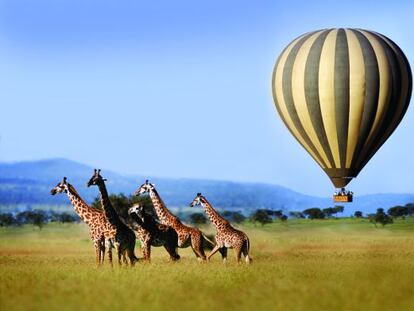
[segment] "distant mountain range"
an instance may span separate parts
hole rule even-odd
[[[156,185],[159,192],[169,207],[186,207],[198,191],[202,192],[217,208],[241,210],[248,214],[251,210],[261,208],[289,211],[299,211],[311,207],[318,207],[325,208],[333,205],[331,198],[322,198],[302,194],[281,186],[259,183],[240,183],[236,182],[196,179],[177,179],[136,176],[125,176],[104,169],[101,174],[108,179],[107,188],[110,193],[122,193],[129,195],[141,185],[147,178]],[[62,176],[67,176],[69,182],[74,186],[88,203],[98,196],[98,191],[96,187],[87,188],[86,183],[94,172],[92,167],[65,159],[58,158],[37,161],[9,163],[0,163],[0,205],[44,204],[49,205],[70,204],[65,196],[50,196],[50,189],[62,180]],[[393,206],[414,202],[414,194],[377,194],[355,197],[355,203],[345,205],[345,216],[356,210],[361,210],[366,213],[375,211],[379,207],[387,208]]]

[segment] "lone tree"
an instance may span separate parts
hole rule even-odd
[[[304,216],[305,215],[308,216],[309,219],[323,219],[325,218],[325,214],[323,212],[320,208],[310,208],[303,211]]]
[[[375,225],[377,227],[376,223],[380,223],[383,227],[387,224],[389,224],[393,223],[393,219],[387,214],[385,213],[383,208],[378,208],[376,214],[375,213],[371,219],[371,220]]]
[[[272,219],[268,212],[268,210],[260,209],[258,209],[252,214],[250,218],[253,223],[260,223],[262,226],[269,223],[272,223]]]
[[[358,218],[362,218],[363,216],[363,215],[362,211],[355,211],[354,216],[354,217]]]

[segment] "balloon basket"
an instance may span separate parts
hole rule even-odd
[[[347,194],[349,195],[333,195],[333,201],[336,202],[348,203],[353,202],[353,195],[351,194]]]

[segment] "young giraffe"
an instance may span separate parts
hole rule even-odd
[[[97,265],[103,264],[105,252],[105,243],[109,244],[108,247],[108,255],[109,261],[112,266],[112,258],[111,241],[115,236],[116,228],[109,223],[102,211],[92,208],[86,204],[84,200],[80,196],[72,185],[67,182],[67,178],[65,176],[62,181],[55,186],[51,191],[51,195],[55,195],[58,193],[66,193],[75,211],[80,217],[90,228],[90,235],[95,247],[96,255],[96,261]]]
[[[206,199],[201,193],[198,193],[196,197],[190,205],[192,207],[198,205],[200,205],[204,207],[206,213],[213,224],[216,228],[217,233],[215,238],[217,243],[207,258],[210,259],[217,251],[224,250],[226,251],[221,252],[224,262],[226,260],[227,254],[227,248],[234,248],[237,262],[240,262],[241,252],[245,257],[246,263],[250,263],[251,259],[248,254],[250,246],[249,239],[245,233],[232,227],[230,223],[226,219],[222,218],[219,214]]]
[[[134,232],[123,223],[120,219],[118,215],[113,207],[108,195],[105,184],[106,179],[102,178],[100,174],[100,170],[95,169],[93,175],[87,184],[88,188],[92,185],[98,186],[100,192],[101,202],[102,208],[104,209],[104,213],[107,219],[116,229],[114,241],[115,247],[117,251],[118,258],[118,262],[121,266],[121,256],[123,256],[125,264],[127,263],[126,259],[125,254],[127,254],[131,265],[134,265],[138,258],[135,256],[134,251],[136,239]]]
[[[144,206],[135,203],[128,211],[128,213],[134,221],[129,223],[131,223],[131,228],[135,231],[137,236],[141,243],[141,246],[145,260],[150,260],[151,250],[151,246],[158,247],[163,245],[170,256],[170,260],[175,261],[181,259],[177,252],[177,245],[178,237],[176,231],[170,227],[159,223],[150,215],[144,210]]]
[[[134,194],[138,196],[145,193],[149,193],[151,199],[155,210],[158,217],[161,223],[168,226],[172,227],[177,233],[178,237],[178,248],[185,248],[191,245],[192,248],[197,258],[202,260],[206,260],[206,256],[203,248],[204,240],[214,245],[214,243],[207,239],[202,233],[199,229],[187,226],[181,223],[178,217],[172,214],[167,208],[156,190],[153,184],[149,183],[148,180],[143,184],[142,184]]]

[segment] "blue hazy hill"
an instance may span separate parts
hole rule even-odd
[[[108,179],[107,188],[110,193],[123,193],[129,196],[147,178],[156,185],[165,202],[172,207],[185,207],[192,200],[197,192],[202,192],[217,208],[234,209],[248,211],[259,208],[282,209],[286,211],[301,210],[311,207],[319,207],[323,208],[334,205],[330,198],[322,198],[302,194],[281,186],[261,183],[244,183],[225,181],[194,179],[177,179],[136,176],[124,176],[108,170],[103,170],[102,175]],[[51,196],[49,192],[64,176],[68,176],[68,181],[72,183],[86,201],[90,202],[99,194],[96,187],[87,188],[86,184],[93,172],[93,167],[65,159],[58,158],[45,160],[10,163],[0,163],[0,205],[29,204],[43,204],[47,205],[68,204],[66,196]],[[414,202],[414,194],[377,194],[356,197],[355,203],[345,205],[345,214],[348,215],[356,210],[361,210],[365,213],[374,211],[379,207],[387,208],[393,206]]]

